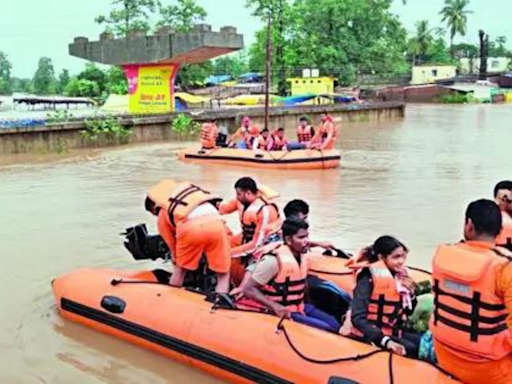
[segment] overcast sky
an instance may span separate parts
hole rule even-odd
[[[0,51],[6,52],[13,65],[12,75],[20,77],[32,77],[40,57],[45,56],[52,58],[57,74],[64,68],[68,68],[73,74],[83,69],[84,61],[69,56],[67,47],[75,36],[85,36],[91,39],[96,39],[103,28],[95,23],[94,19],[97,15],[108,13],[111,0],[0,0]],[[478,29],[483,28],[493,37],[504,35],[509,39],[507,46],[512,47],[512,23],[509,18],[512,13],[512,0],[471,0],[470,8],[475,13],[469,17],[468,36],[457,40],[476,43],[478,39]],[[258,20],[251,16],[251,11],[245,7],[246,0],[197,0],[208,12],[207,22],[213,25],[215,30],[224,25],[233,25],[244,35],[246,47],[254,40],[254,32],[261,27]],[[413,30],[415,22],[420,19],[429,19],[434,27],[440,24],[439,12],[445,0],[408,0],[407,5],[403,6],[401,0],[397,0],[392,10],[400,16],[408,30]]]

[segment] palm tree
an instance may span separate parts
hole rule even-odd
[[[453,47],[453,42],[454,38],[458,33],[462,36],[466,36],[467,22],[467,16],[473,12],[467,9],[469,4],[470,0],[445,0],[445,4],[444,8],[440,11],[440,15],[442,15],[442,22],[446,22],[447,26],[450,31],[450,46]]]
[[[413,57],[413,66],[416,62],[417,58],[423,59],[426,54],[429,48],[433,41],[433,29],[430,28],[427,20],[421,20],[416,23],[416,35],[409,40],[409,52]]]

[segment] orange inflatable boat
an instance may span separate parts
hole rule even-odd
[[[63,317],[154,351],[181,362],[206,371],[225,380],[240,383],[319,383],[348,384],[353,383],[438,384],[455,382],[435,367],[423,362],[397,356],[358,341],[289,321],[280,322],[275,316],[264,313],[235,309],[229,301],[210,300],[206,295],[191,289],[175,288],[167,285],[169,274],[163,271],[123,272],[104,270],[85,269],[70,273],[54,280],[52,284],[57,306]]]
[[[298,169],[302,170],[307,169],[325,169],[336,168],[340,166],[341,155],[339,150],[309,150],[277,151],[260,151],[243,149],[227,148],[217,148],[210,150],[204,150],[199,146],[194,146],[179,153],[179,159],[184,161],[239,165],[275,169]]]

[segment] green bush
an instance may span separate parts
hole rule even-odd
[[[46,117],[47,123],[48,124],[60,124],[68,122],[74,118],[73,114],[71,113],[67,110],[56,110],[56,111],[48,113]]]
[[[123,143],[127,141],[132,132],[127,128],[120,124],[117,118],[111,115],[107,115],[105,116],[95,116],[89,119],[85,120],[85,129],[80,132],[83,136],[92,141],[96,142],[103,138],[109,143],[119,142]]]
[[[469,102],[468,95],[460,93],[455,93],[451,94],[445,95],[440,96],[437,100],[438,102],[446,104],[465,104]]]
[[[183,137],[189,137],[194,135],[198,133],[200,128],[199,123],[195,122],[192,118],[187,116],[184,114],[178,114],[173,120],[171,124],[172,130],[178,134]]]

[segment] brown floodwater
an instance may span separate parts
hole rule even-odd
[[[154,228],[152,218],[144,211],[143,202],[147,188],[162,178],[187,179],[208,187],[226,197],[233,195],[232,185],[238,177],[250,175],[281,192],[281,202],[298,197],[306,199],[311,205],[312,238],[333,241],[347,251],[354,251],[384,234],[396,235],[410,247],[410,264],[427,268],[436,244],[460,240],[465,205],[473,199],[491,197],[493,185],[501,179],[512,178],[510,139],[512,132],[512,106],[475,105],[471,106],[409,106],[406,119],[380,123],[358,123],[341,127],[342,169],[328,171],[288,172],[190,164],[178,162],[174,153],[185,144],[162,144],[124,148],[55,162],[3,167],[0,174],[0,383],[115,383],[218,382],[208,376],[154,354],[63,320],[56,313],[49,284],[54,277],[79,267],[146,268],[152,264],[136,264],[123,248],[119,233],[132,224],[147,222]],[[234,216],[229,224],[237,225]]]

